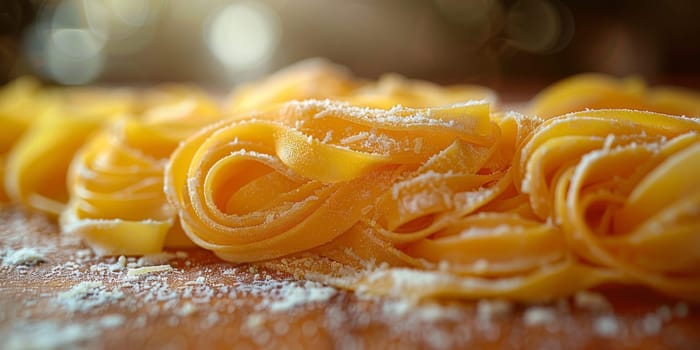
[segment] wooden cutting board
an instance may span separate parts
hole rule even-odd
[[[95,257],[76,237],[59,234],[55,223],[40,215],[26,213],[15,207],[2,207],[0,214],[0,349],[129,349],[252,348],[375,349],[454,348],[621,349],[626,348],[663,349],[700,349],[700,308],[641,289],[627,288],[610,288],[543,305],[519,305],[490,301],[452,301],[413,303],[403,300],[372,298],[303,281],[255,266],[230,264],[219,260],[207,251],[196,249],[146,257]],[[44,261],[31,265],[32,258]]]

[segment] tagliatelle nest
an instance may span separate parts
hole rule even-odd
[[[497,297],[529,301],[546,300],[608,283],[645,285],[674,296],[697,301],[700,294],[700,181],[700,119],[627,109],[639,108],[692,116],[700,114],[697,95],[670,89],[649,91],[602,77],[579,77],[546,90],[535,99],[525,114],[499,110],[493,92],[476,86],[442,87],[392,76],[375,83],[358,81],[333,66],[306,64],[239,90],[223,109],[195,87],[157,88],[144,95],[90,94],[89,102],[70,107],[71,92],[46,92],[24,80],[4,89],[1,107],[14,132],[1,140],[9,152],[3,155],[7,195],[13,200],[60,217],[63,230],[81,235],[95,250],[104,254],[142,254],[156,252],[166,246],[199,245],[232,262],[267,261],[267,265],[312,279],[369,293],[417,298],[440,297],[474,298]],[[22,118],[30,110],[41,117]],[[28,95],[47,102],[32,104]],[[587,105],[606,109],[582,110]]]

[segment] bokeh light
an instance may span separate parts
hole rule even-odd
[[[99,75],[103,67],[104,58],[101,52],[102,47],[102,43],[92,35],[90,31],[83,29],[64,28],[53,30],[47,45],[46,54],[47,70],[50,77],[58,82],[69,85],[85,84],[95,80]]]
[[[74,85],[90,83],[98,78],[104,67],[104,55],[105,37],[96,36],[92,31],[85,28],[78,1],[62,1],[54,7],[44,7],[37,22],[29,31],[25,43],[25,50],[31,57],[30,61],[38,73],[61,84]]]
[[[263,64],[271,58],[277,47],[280,37],[280,25],[279,20],[273,10],[262,3],[245,1],[233,3],[217,11],[205,27],[205,37],[209,50],[218,60],[231,70],[247,70]]]
[[[133,28],[139,28],[143,26],[147,23],[152,8],[151,4],[154,2],[141,0],[102,0],[112,11],[113,16],[122,23]],[[91,2],[95,0],[87,0]]]
[[[157,17],[163,6],[163,2],[159,0],[82,0],[81,12],[83,13],[84,24],[96,37],[105,39],[108,43],[105,48],[107,55],[129,55],[142,49],[152,38]]]
[[[516,79],[524,81],[551,80],[580,72],[595,71],[617,74],[635,72],[649,79],[682,79],[696,86],[700,68],[696,63],[700,57],[700,22],[694,17],[700,10],[700,1],[676,0],[664,2],[628,2],[611,4],[577,0],[450,0],[400,1],[354,0],[0,0],[1,8],[12,15],[0,18],[0,67],[1,79],[31,74],[60,83],[123,83],[138,84],[162,81],[196,81],[221,88],[261,77],[284,66],[309,57],[323,57],[349,67],[360,76],[371,78],[390,72],[441,82],[468,82],[492,85]],[[66,78],[67,73],[76,71],[80,78]],[[85,67],[85,72],[70,67]]]
[[[520,0],[512,6],[507,15],[505,30],[510,45],[519,49],[530,52],[547,52],[556,51],[566,46],[571,39],[573,32],[573,20],[567,8],[552,0]]]

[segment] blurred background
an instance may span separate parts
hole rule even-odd
[[[521,84],[545,84],[572,74],[593,71],[622,75],[637,74],[655,83],[672,83],[700,89],[700,0],[564,1],[560,0],[167,0],[0,0],[0,83],[29,73],[49,82],[68,85],[96,84],[136,84],[166,81],[188,81],[215,87],[228,87],[263,75],[303,58],[324,57],[349,67],[358,75],[371,79],[388,71],[445,83],[469,82],[485,84],[496,88]]]

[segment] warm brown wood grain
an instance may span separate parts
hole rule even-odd
[[[114,263],[115,258],[88,255],[85,247],[74,237],[58,234],[54,224],[42,216],[27,214],[14,207],[0,208],[0,258],[22,247],[34,247],[43,252],[47,261],[34,266],[0,266],[0,348],[30,348],[41,344],[45,336],[52,336],[54,341],[42,344],[51,347],[103,349],[273,348],[358,349],[466,348],[607,349],[635,348],[654,349],[700,349],[700,308],[691,305],[687,316],[682,315],[683,304],[642,289],[608,289],[603,291],[615,310],[601,310],[577,307],[571,300],[562,300],[545,306],[555,311],[555,320],[541,325],[525,325],[523,312],[533,306],[519,305],[508,315],[486,319],[478,315],[474,301],[431,303],[408,307],[402,301],[361,298],[349,292],[339,291],[325,302],[304,304],[287,311],[271,312],[268,304],[276,299],[274,286],[282,288],[291,283],[288,276],[248,266],[233,266],[202,250],[188,250],[186,258],[174,258],[169,263],[175,270],[127,280],[126,270],[108,271],[106,263]],[[101,281],[107,289],[122,292],[125,296],[113,304],[72,312],[56,301],[59,294],[82,281]],[[619,326],[615,335],[606,337],[593,330],[594,323],[603,315],[613,316]],[[174,297],[168,300],[148,300],[155,290]],[[204,277],[204,284],[195,284],[200,276]],[[150,286],[150,291],[136,291]]]

